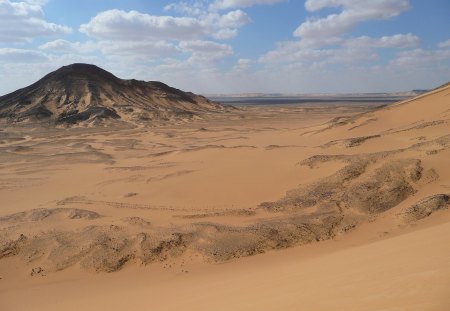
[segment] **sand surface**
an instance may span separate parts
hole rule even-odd
[[[2,305],[8,310],[174,310],[354,310],[447,310],[450,303],[448,292],[450,284],[449,246],[450,240],[450,228],[449,224],[432,224],[434,226],[356,246],[342,241],[290,249],[246,258],[222,265],[195,265],[190,267],[188,274],[177,269],[163,270],[155,266],[133,268],[111,274],[93,275],[81,275],[76,271],[68,271],[36,280],[15,284],[6,290],[2,290]]]
[[[0,307],[6,310],[121,310],[125,308],[135,310],[275,310],[446,310],[450,289],[450,216],[448,211],[450,188],[450,99],[448,86],[415,99],[375,110],[367,105],[264,106],[253,107],[220,115],[206,115],[203,120],[157,127],[44,129],[31,126],[3,127],[0,133]]]

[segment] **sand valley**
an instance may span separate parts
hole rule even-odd
[[[414,98],[388,105],[353,103],[248,106],[218,111],[204,111],[195,118],[175,118],[149,126],[141,123],[116,122],[101,126],[92,123],[75,126],[35,126],[34,122],[3,123],[0,133],[0,308],[6,310],[121,310],[132,307],[136,310],[408,310],[445,310],[450,304],[450,214],[448,210],[450,203],[450,86],[445,86]]]

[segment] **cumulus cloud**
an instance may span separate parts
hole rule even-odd
[[[190,53],[190,61],[211,61],[232,54],[231,46],[201,39],[207,37],[213,37],[228,38],[236,35],[236,28],[243,26],[248,18],[244,12],[238,10],[230,12],[224,15],[214,14],[208,14],[201,17],[187,17],[155,16],[134,11],[127,12],[119,10],[110,10],[98,14],[87,24],[81,25],[80,30],[88,35],[97,39],[98,48],[106,56],[124,56],[135,59],[145,57],[168,57],[178,53]]]
[[[240,10],[235,10],[227,13],[217,18],[218,19],[218,23],[220,27],[229,28],[227,29],[239,28],[249,23],[250,19],[246,13]]]
[[[106,40],[121,40],[125,41],[129,40],[152,39],[178,39],[189,38],[194,39],[206,35],[207,31],[206,27],[197,19],[189,17],[155,16],[135,11],[126,12],[118,9],[114,9],[99,13],[86,24],[80,25],[80,31],[94,38]]]
[[[173,43],[161,40],[162,41],[129,41],[131,42],[123,41],[100,41],[98,44],[100,50],[107,59],[114,59],[124,63],[144,63],[153,62],[163,57],[163,58],[174,56],[181,53],[181,49]]]
[[[164,56],[166,57],[180,52],[180,50],[175,44],[162,40],[158,41],[132,41],[128,42],[116,41],[100,41],[98,44],[99,48],[103,54],[107,55],[122,56],[133,56],[156,57]]]
[[[376,48],[412,48],[417,47],[420,43],[420,38],[412,34],[397,34],[392,36],[384,36],[380,38],[372,38],[367,36],[363,36],[351,39],[345,41],[344,45],[348,47]]]
[[[317,18],[308,20],[303,23],[294,31],[294,35],[302,38],[329,37],[338,36],[350,31],[358,24],[365,21],[376,20],[385,20],[396,16],[409,9],[409,0],[373,0],[369,1],[361,0],[307,0],[304,5],[308,11],[316,11],[330,7],[338,7],[343,9],[339,14],[331,14],[323,18]]]
[[[357,48],[336,48],[320,49],[304,48],[300,45],[300,42],[286,42],[279,45],[278,48],[265,54],[259,59],[261,63],[270,64],[293,63],[315,66],[323,66],[327,64],[356,64],[363,61],[369,61],[378,59],[377,54],[370,50]]]
[[[244,58],[240,58],[233,67],[231,71],[233,73],[240,73],[245,72],[251,68],[251,66],[256,62],[251,59]]]
[[[47,61],[48,59],[47,55],[38,51],[24,49],[8,48],[0,48],[0,63],[31,63],[38,62]]]
[[[17,2],[13,2],[9,0],[0,0],[0,43],[20,43],[30,41],[37,37],[59,35],[67,34],[71,32],[71,28],[46,21],[44,17],[43,11],[41,6],[43,2],[37,1]]]
[[[99,47],[95,43],[90,41],[81,43],[82,42],[73,42],[66,40],[62,39],[58,39],[53,41],[47,42],[39,46],[39,49],[49,52],[64,53],[88,53],[96,51]]]
[[[440,48],[450,48],[450,39],[439,43],[438,46]]]
[[[392,36],[384,36],[380,38],[374,38],[366,36],[345,39],[341,38],[332,38],[327,40],[315,41],[304,40],[283,42],[279,43],[275,49],[267,53],[260,58],[260,61],[264,63],[309,62],[315,62],[315,65],[319,64],[334,63],[356,63],[362,61],[376,60],[378,57],[374,49],[383,48],[406,48],[417,47],[421,41],[417,36],[410,34],[397,34]],[[319,47],[330,45],[333,47],[325,48]]]
[[[195,62],[204,62],[210,64],[233,54],[233,48],[229,45],[216,42],[210,39],[225,40],[236,35],[239,28],[251,21],[248,15],[241,10],[234,10],[221,14],[214,12],[202,12],[201,16],[189,17],[156,16],[134,11],[127,12],[119,10],[109,10],[98,14],[88,23],[80,26],[80,31],[95,39],[97,48],[107,58],[113,58],[122,57],[124,61],[150,60],[148,58],[166,59],[182,54],[183,60],[191,66]],[[57,41],[44,44],[41,48],[48,50],[58,47],[63,48],[83,50],[84,46],[77,43],[69,43],[65,41]],[[179,60],[174,63],[179,66]]]
[[[404,67],[414,67],[419,66],[425,64],[438,63],[438,62],[450,59],[450,50],[433,50],[416,49],[412,50],[404,51],[398,53],[394,59],[389,64]]]
[[[240,10],[234,10],[236,11],[231,11],[224,15],[221,15],[212,13],[208,14],[205,18],[206,23],[211,25],[215,25],[216,30],[213,32],[212,37],[219,40],[223,40],[230,39],[234,37],[238,34],[238,29],[249,23],[251,21],[247,14]]]
[[[420,44],[420,38],[413,34],[398,34],[376,38],[366,36],[352,37],[348,34],[360,23],[372,20],[383,20],[395,17],[409,8],[409,0],[307,0],[304,5],[308,12],[315,12],[327,8],[337,8],[342,12],[335,14],[330,14],[324,17],[309,17],[292,33],[300,40],[282,42],[278,43],[275,48],[260,57],[259,61],[264,64],[289,64],[306,68],[314,68],[323,67],[330,64],[342,64],[350,66],[369,66],[379,59],[378,49],[400,49],[417,48]]]
[[[286,1],[287,0],[217,0],[211,4],[210,8],[213,9],[221,9],[242,8],[249,7],[257,5],[269,5],[279,3]]]
[[[202,62],[209,62],[217,60],[233,54],[233,50],[232,47],[226,44],[221,44],[216,42],[196,40],[197,41],[184,41],[180,42],[179,46],[182,51],[193,53],[189,61]]]
[[[204,0],[194,0],[192,1],[183,1],[166,5],[164,8],[165,11],[173,11],[182,14],[184,14],[192,16],[197,16],[202,15],[205,13],[206,9],[206,5]]]
[[[42,6],[48,3],[49,0],[24,0],[24,2],[36,5]]]
[[[157,57],[164,56],[166,57],[181,52],[179,48],[174,44],[163,40],[159,41],[100,41],[94,42],[90,41],[86,42],[71,42],[66,40],[58,39],[59,40],[50,41],[39,46],[40,49],[49,53],[59,53],[86,54],[100,52],[106,56],[107,58],[120,56],[129,57],[136,59],[142,59],[142,57]]]
[[[158,16],[132,11],[127,12],[115,9],[102,12],[98,14],[87,23],[80,26],[80,31],[91,37],[103,40],[120,40],[124,41],[137,40],[194,40],[206,37],[217,37],[223,39],[236,35],[238,29],[250,21],[246,13],[239,10],[229,12],[225,15],[213,14],[209,14],[199,17],[186,17]]]

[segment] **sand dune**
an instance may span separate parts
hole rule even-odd
[[[107,131],[103,128],[47,129],[26,126],[4,127],[0,134],[1,165],[0,194],[3,203],[0,218],[0,305],[10,310],[28,309],[32,300],[34,310],[85,308],[89,310],[105,308],[116,310],[123,308],[170,310],[176,309],[265,310],[281,309],[334,310],[445,310],[450,282],[448,243],[450,194],[450,126],[449,85],[416,98],[377,109],[355,105],[328,106],[256,107],[209,116],[203,120],[154,128],[138,127]],[[69,296],[79,286],[76,299]]]
[[[399,235],[391,233],[375,241],[359,245],[355,236],[365,235],[364,231],[358,230],[348,236],[346,240],[327,242],[246,258],[223,265],[185,265],[182,261],[172,262],[167,266],[154,264],[146,267],[132,268],[112,274],[90,275],[80,276],[76,270],[64,273],[32,278],[25,287],[22,281],[10,284],[6,290],[2,290],[2,304],[12,310],[80,310],[96,310],[100,309],[117,310],[129,309],[138,310],[156,309],[161,310],[272,310],[276,309],[291,310],[447,310],[450,301],[448,295],[450,272],[448,263],[450,236],[449,217],[446,223],[427,222],[425,228],[409,230]]]

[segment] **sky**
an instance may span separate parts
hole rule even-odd
[[[0,96],[31,84],[46,74],[64,65],[79,62],[95,64],[123,79],[158,80],[178,88],[203,94],[254,93],[320,93],[391,92],[433,88],[450,80],[450,0],[178,0],[20,0],[0,0]]]

